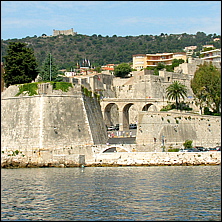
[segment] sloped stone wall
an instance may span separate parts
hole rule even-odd
[[[70,147],[78,145],[91,145],[101,143],[105,144],[108,138],[102,118],[101,108],[99,110],[99,104],[95,98],[87,98],[82,95],[81,91],[77,91],[72,94],[68,93],[56,93],[31,96],[25,96],[15,97],[15,87],[11,87],[13,92],[5,92],[5,93],[1,100],[1,147],[10,149],[19,150],[26,152],[36,149],[49,149],[66,147]]]
[[[186,140],[193,140],[193,146],[213,147],[221,144],[221,117],[216,116],[198,115],[193,114],[189,113],[157,112],[140,112],[138,119],[138,125],[136,143],[139,144],[146,144],[146,147],[160,147],[164,144],[167,149],[171,147],[175,147],[182,148],[183,144]]]

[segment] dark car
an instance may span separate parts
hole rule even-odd
[[[115,129],[116,130],[118,131],[119,129],[119,124],[116,124]]]
[[[208,149],[203,147],[204,146],[196,146],[193,148],[197,149],[202,152],[208,151]]]
[[[129,127],[129,129],[137,129],[137,124],[130,124]]]
[[[221,151],[221,146],[215,146],[217,147],[209,148],[208,147],[208,151]]]
[[[200,152],[200,150],[196,148],[190,148],[185,150],[187,150],[187,152]]]

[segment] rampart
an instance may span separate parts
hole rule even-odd
[[[73,148],[77,145],[84,145],[105,144],[107,140],[107,134],[101,111],[100,105],[96,98],[84,96],[79,86],[70,89],[69,93],[64,93],[60,90],[52,90],[52,86],[49,84],[43,84],[39,86],[39,94],[34,96],[26,96],[22,95],[18,97],[13,96],[19,91],[17,86],[10,87],[2,94],[1,103],[1,145],[2,149],[18,150],[24,153],[32,153],[33,151],[46,150],[51,150],[59,148]]]
[[[162,146],[167,150],[169,148],[183,148],[183,143],[187,140],[193,140],[193,146],[197,146],[212,147],[216,146],[221,145],[221,116],[215,116],[201,115],[189,113],[163,112],[149,112],[141,111],[138,115],[138,127],[136,141],[137,145],[146,144],[146,150],[141,148],[140,151],[153,150]]]
[[[19,167],[48,166],[78,166],[85,165],[94,166],[117,165],[159,165],[183,165],[216,164],[220,164],[220,152],[193,153],[189,154],[181,153],[172,154],[161,151],[166,151],[170,148],[181,148],[186,139],[193,140],[193,145],[202,145],[205,147],[213,147],[221,144],[221,118],[214,116],[205,116],[188,113],[158,112],[142,111],[138,113],[138,123],[136,144],[122,144],[123,148],[111,153],[103,153],[112,146],[106,145],[108,139],[100,105],[96,98],[90,97],[83,95],[80,85],[77,84],[66,93],[59,90],[53,90],[51,84],[47,83],[39,85],[38,95],[30,96],[22,95],[15,97],[18,92],[18,86],[11,86],[2,93],[1,104],[1,133],[2,167],[19,166]]]

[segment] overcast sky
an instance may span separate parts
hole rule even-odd
[[[120,36],[159,35],[162,33],[173,34],[179,34],[183,33],[194,34],[199,31],[208,34],[217,34],[221,35],[221,1],[1,1],[1,39],[25,38],[27,36],[33,37],[34,35],[41,36],[43,33],[49,36],[53,34],[53,29],[58,30],[65,30],[73,28],[76,33],[80,34],[91,35],[95,34],[105,36],[111,36],[115,35]]]

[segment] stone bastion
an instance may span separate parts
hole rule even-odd
[[[143,111],[138,113],[138,126],[137,131],[136,144],[125,144],[123,148],[116,151],[118,152],[109,154],[102,152],[110,148],[107,144],[108,137],[99,102],[96,98],[83,95],[80,85],[75,86],[66,93],[59,90],[52,90],[51,84],[43,84],[39,86],[38,95],[30,96],[25,95],[15,96],[18,91],[18,86],[11,86],[2,93],[1,98],[1,161],[2,167],[13,166],[27,167],[32,166],[70,166],[112,164],[129,165],[130,161],[135,164],[150,165],[161,164],[165,165],[176,164],[216,164],[220,163],[220,152],[211,153],[207,152],[203,154],[195,153],[188,154],[176,153],[175,155],[167,152],[163,152],[163,147],[166,151],[170,148],[181,147],[185,140],[193,140],[194,145],[200,145],[210,147],[216,146],[221,144],[221,117],[197,115],[189,113],[155,112]],[[157,159],[154,164],[154,154]]]

